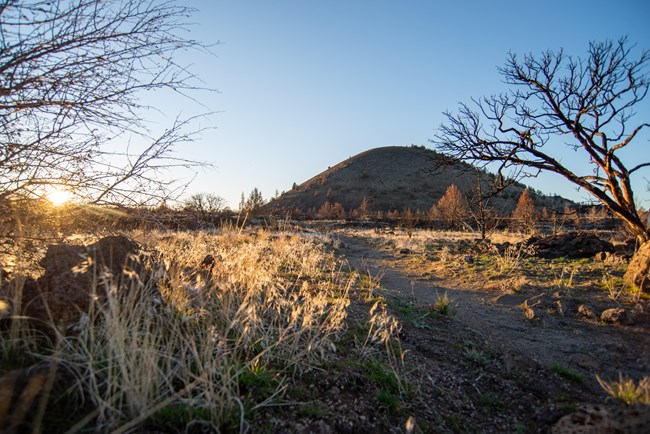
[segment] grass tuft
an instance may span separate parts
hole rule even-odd
[[[650,377],[647,376],[643,378],[636,384],[633,380],[625,377],[621,373],[618,380],[607,381],[602,379],[598,376],[596,376],[598,382],[605,391],[612,397],[623,402],[628,405],[643,404],[650,405]]]

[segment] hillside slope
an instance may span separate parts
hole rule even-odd
[[[462,162],[451,162],[444,156],[424,147],[406,147],[392,146],[368,150],[341,162],[308,180],[268,203],[268,210],[275,213],[297,212],[304,213],[317,211],[326,201],[331,204],[340,203],[347,212],[358,208],[364,197],[368,200],[370,210],[386,212],[408,208],[425,212],[438,202],[450,185],[454,184],[470,198],[477,187],[477,171],[471,166]],[[525,186],[518,183],[509,187],[493,200],[494,207],[500,213],[510,213],[515,207],[518,199]],[[573,202],[557,196],[545,196],[533,193],[534,199],[539,208],[560,209]],[[488,189],[487,184],[495,179],[493,175],[483,173],[484,189]]]

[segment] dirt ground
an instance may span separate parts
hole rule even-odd
[[[519,270],[486,279],[479,254],[457,251],[441,262],[442,253],[470,243],[455,241],[436,244],[437,251],[420,251],[416,248],[406,248],[400,243],[345,229],[330,232],[332,247],[344,265],[342,272],[360,276],[352,289],[352,302],[348,308],[347,329],[336,344],[336,356],[325,364],[283,380],[282,397],[264,406],[266,384],[241,385],[242,401],[260,404],[248,412],[250,419],[219,428],[224,432],[313,433],[639,433],[650,433],[650,405],[626,406],[608,396],[597,379],[616,380],[620,374],[637,381],[650,375],[650,301],[647,296],[630,297],[621,293],[612,294],[596,284],[606,267],[592,259],[559,266],[560,276],[549,280],[545,274],[557,273],[558,264],[533,258],[526,266],[531,277],[524,281]],[[376,304],[400,322],[397,343],[389,348],[367,344],[371,311]],[[612,308],[624,309],[626,315],[614,323],[601,320],[601,313]],[[186,427],[186,432],[206,432],[199,424]],[[160,432],[158,427],[143,426],[144,432]],[[442,309],[439,302],[446,297],[450,303]]]
[[[373,245],[365,238],[342,233],[338,235],[340,254],[357,272],[382,279],[376,294],[385,298],[390,311],[401,321],[400,341],[404,354],[404,373],[411,388],[397,411],[372,411],[360,420],[364,399],[357,393],[343,393],[350,379],[333,379],[325,391],[328,398],[319,403],[327,409],[317,425],[306,423],[297,427],[304,432],[372,432],[377,429],[395,432],[572,432],[644,432],[650,424],[647,408],[626,408],[609,399],[595,377],[614,380],[621,374],[635,378],[650,374],[650,340],[647,301],[637,301],[635,321],[624,324],[609,324],[576,312],[580,304],[598,311],[619,304],[603,302],[602,291],[580,291],[579,297],[570,291],[500,290],[477,288],[470,278],[422,273],[405,258],[410,253]],[[445,314],[435,313],[431,307],[443,293],[451,299],[450,311]],[[360,413],[344,410],[356,406]]]

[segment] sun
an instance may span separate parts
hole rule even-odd
[[[51,187],[47,193],[47,198],[51,203],[52,205],[57,206],[61,206],[72,200],[73,196],[71,192],[60,187]]]

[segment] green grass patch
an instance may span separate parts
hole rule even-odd
[[[398,413],[401,411],[402,407],[400,399],[398,395],[391,391],[382,388],[376,393],[376,398],[379,406],[388,410],[393,413]]]
[[[566,367],[559,364],[553,364],[550,368],[550,370],[564,379],[576,383],[584,383],[586,379],[585,380],[585,376]]]

